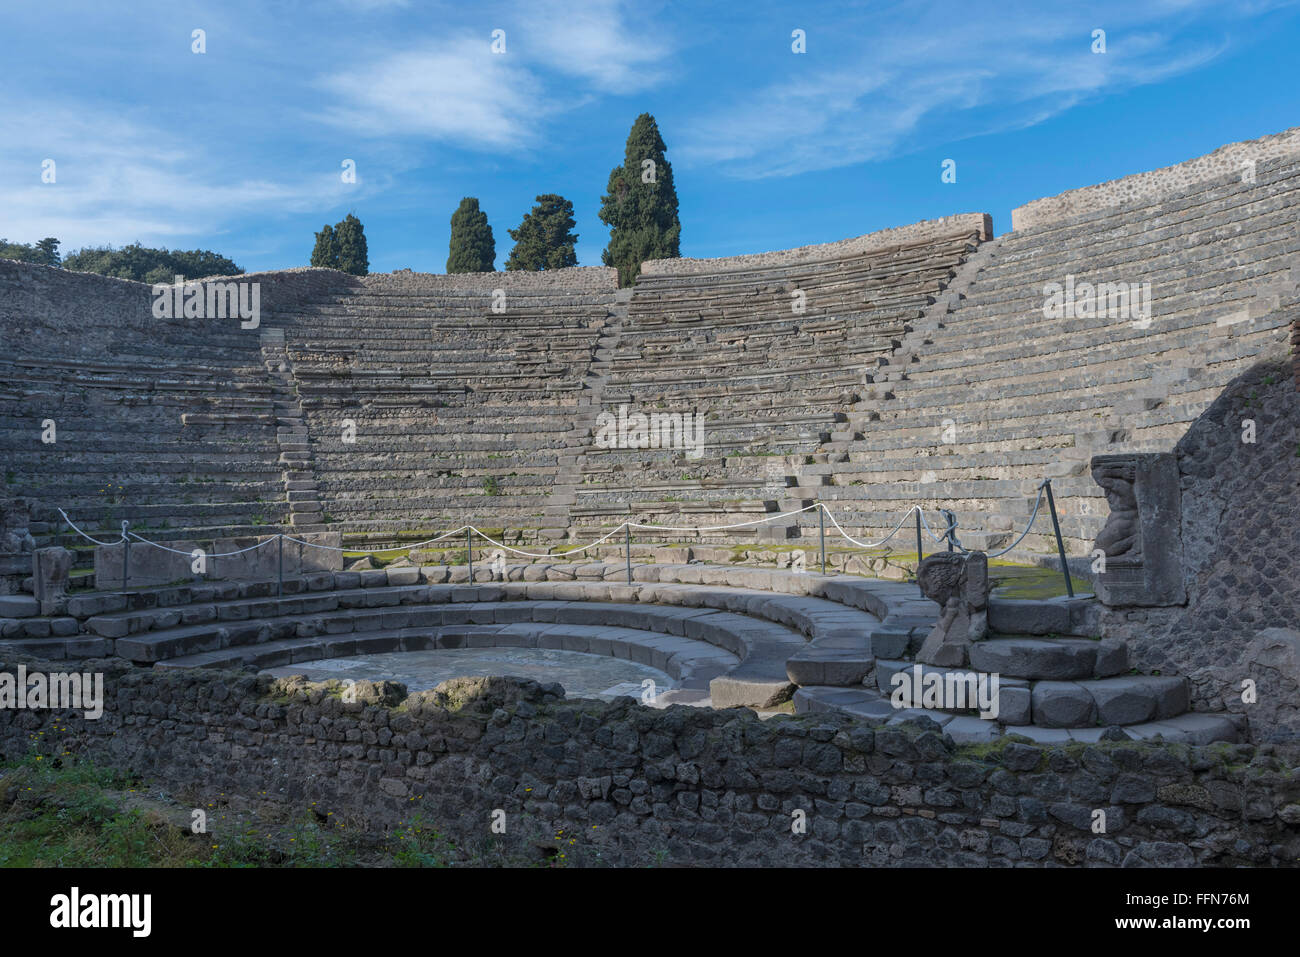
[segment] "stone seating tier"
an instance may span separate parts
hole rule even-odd
[[[1009,730],[1040,740],[1096,741],[1107,726],[1123,725],[1130,736],[1202,741],[1235,740],[1240,730],[1232,717],[1186,714],[1187,682],[1178,676],[1118,675],[1129,668],[1125,644],[1049,635],[1088,627],[1093,607],[1086,599],[1029,603],[991,601],[989,622],[995,629],[1028,628],[1027,633],[1006,635],[1002,630],[972,646],[970,675],[1000,674],[998,721],[927,709],[896,709],[887,702],[893,674],[913,668],[909,659],[937,619],[936,605],[916,594],[915,586],[856,578],[705,565],[634,565],[631,584],[622,565],[596,563],[507,565],[500,583],[470,583],[466,566],[395,567],[362,572],[322,572],[288,580],[285,597],[276,599],[272,582],[213,583],[71,597],[64,617],[44,618],[12,601],[3,607],[19,616],[0,620],[0,647],[49,658],[114,655],[158,667],[277,667],[326,657],[420,649],[494,646],[551,647],[626,657],[661,668],[708,691],[713,706],[771,707],[795,695],[796,710],[841,710],[883,725],[926,715],[959,741],[990,740]]]
[[[1295,199],[1285,194],[1294,189],[1297,161],[1294,155],[1259,162],[1253,182],[1246,182],[1240,172],[1211,177],[1173,191],[1154,199],[1108,207],[1016,231],[1015,235],[1027,238],[1046,249],[1058,243],[1068,243],[1093,236],[1105,240],[1122,228],[1144,234],[1150,231],[1151,242],[1164,242],[1169,236],[1156,231],[1167,228],[1184,229],[1186,223],[1211,222],[1228,215],[1233,208],[1277,197],[1280,205],[1294,205]]]
[[[959,228],[946,234],[923,240],[896,244],[854,254],[831,254],[794,263],[779,263],[757,266],[723,264],[712,270],[695,268],[700,264],[691,264],[692,270],[674,272],[671,261],[658,261],[657,269],[638,275],[638,288],[643,284],[649,290],[706,287],[771,282],[821,277],[841,273],[876,269],[882,274],[891,274],[890,264],[932,263],[945,254],[956,255],[969,251],[980,238],[978,231]]]

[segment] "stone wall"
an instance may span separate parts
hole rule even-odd
[[[0,751],[7,760],[34,751],[52,757],[72,754],[140,775],[203,805],[279,803],[386,827],[419,815],[462,848],[484,845],[494,810],[504,811],[506,831],[496,839],[517,854],[564,852],[570,865],[656,864],[852,866],[935,865],[1293,865],[1300,855],[1300,751],[1241,745],[1193,747],[1119,741],[1048,749],[1012,741],[981,749],[959,748],[932,730],[932,722],[876,730],[848,717],[778,717],[764,722],[748,709],[645,708],[626,698],[610,703],[559,698],[560,688],[506,678],[459,679],[407,698],[399,684],[358,682],[351,703],[305,680],[201,671],[108,671],[102,719],[49,710],[0,710]],[[802,816],[806,832],[791,828]]]
[[[1297,315],[1292,324],[1291,351],[1294,377],[1297,390],[1300,391],[1300,315]]]
[[[1182,558],[1187,604],[1169,608],[1112,610],[1104,623],[1104,635],[1128,640],[1137,669],[1189,675],[1195,709],[1248,714],[1254,741],[1293,740],[1300,736],[1300,613],[1300,546],[1294,517],[1300,514],[1300,399],[1292,381],[1290,363],[1282,360],[1259,364],[1233,382],[1188,431],[1176,447],[1181,493]],[[1259,699],[1253,704],[1242,700],[1243,680],[1255,681]],[[1246,419],[1254,422],[1254,443],[1245,442]]]
[[[206,323],[210,320],[154,318],[151,284],[8,260],[0,259],[0,326],[18,335],[15,345],[24,354],[52,355],[62,358],[105,359],[104,343],[116,344],[122,334],[132,334],[185,343],[194,323]],[[335,270],[308,267],[222,277],[209,277],[195,282],[232,281],[259,282],[262,312],[294,312],[308,299],[354,287],[357,279]],[[214,319],[213,323],[232,322],[237,330],[239,321]]]
[[[970,230],[979,232],[981,241],[992,238],[992,219],[987,213],[966,213],[882,230],[849,239],[757,254],[702,259],[684,258],[649,260],[641,265],[641,275],[683,275],[728,270],[774,268],[851,256],[902,243],[917,242]]]
[[[21,583],[31,572],[32,551],[36,543],[30,531],[31,520],[28,500],[12,497],[0,492],[0,596],[17,594],[21,589]]]
[[[1124,204],[1150,201],[1209,179],[1233,173],[1242,173],[1251,161],[1257,162],[1300,153],[1300,126],[1252,140],[1228,144],[1202,156],[1174,165],[1125,177],[1035,200],[1014,209],[1011,214],[1013,230],[1021,230]]]
[[[403,292],[413,294],[455,294],[462,291],[487,292],[500,288],[521,293],[573,292],[612,293],[617,287],[617,270],[611,267],[597,266],[581,266],[536,272],[520,270],[483,273],[439,274],[415,272],[407,270],[384,274],[372,274],[361,278],[361,283],[368,289],[381,289],[385,292]]]

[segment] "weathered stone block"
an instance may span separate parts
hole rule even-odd
[[[1096,548],[1106,553],[1105,570],[1097,575],[1097,595],[1107,607],[1183,605],[1187,599],[1183,580],[1181,494],[1177,457],[1171,453],[1135,453],[1093,457],[1091,465],[1093,477],[1103,488],[1112,513],[1096,540]]]

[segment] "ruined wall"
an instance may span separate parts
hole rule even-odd
[[[1257,741],[1300,739],[1300,540],[1295,517],[1300,514],[1300,403],[1287,360],[1260,363],[1229,386],[1176,445],[1181,492],[1183,575],[1189,602],[1181,607],[1110,611],[1104,624],[1104,635],[1128,640],[1138,670],[1185,674],[1191,679],[1194,709],[1248,714],[1252,738]],[[1258,702],[1242,702],[1242,680],[1249,678],[1258,684]],[[1244,442],[1248,419],[1254,423],[1254,443]]]
[[[862,254],[871,250],[904,243],[924,241],[941,236],[948,236],[968,230],[979,232],[981,241],[992,238],[992,218],[986,213],[966,213],[882,230],[838,241],[755,254],[703,259],[681,258],[650,260],[641,265],[641,275],[681,275],[739,269],[774,268]]]
[[[403,270],[387,274],[372,274],[361,278],[362,285],[368,290],[414,294],[454,295],[460,292],[489,292],[498,288],[525,294],[572,292],[613,293],[617,287],[617,271],[614,267],[594,266],[579,266],[537,272],[525,270],[504,272],[445,274],[425,273]]]
[[[150,284],[10,260],[0,259],[0,327],[6,332],[5,344],[8,354],[55,356],[61,359],[105,359],[104,345],[118,346],[136,336],[175,343],[182,353],[188,346],[192,362],[202,362],[203,356],[191,339],[196,322],[211,325],[232,320],[158,319],[152,314],[152,288]],[[295,312],[305,300],[355,287],[357,278],[337,271],[311,267],[193,280],[259,282],[262,312]],[[250,341],[256,344],[257,332],[253,329]]]
[[[359,683],[353,704],[304,681],[201,671],[159,672],[126,670],[107,674],[104,716],[95,722],[69,712],[0,709],[0,752],[9,760],[34,750],[52,757],[70,753],[140,775],[197,802],[277,802],[389,826],[419,814],[463,848],[483,845],[494,809],[506,812],[506,847],[525,854],[540,844],[561,845],[569,863],[608,865],[671,863],[786,866],[1186,865],[1293,864],[1300,858],[1300,777],[1292,773],[1300,753],[1243,745],[1184,747],[1129,742],[1045,748],[1009,741],[993,748],[958,748],[932,730],[909,726],[875,730],[849,717],[807,716],[761,720],[749,709],[645,708],[625,698],[611,703],[557,698],[560,688],[506,678],[459,679],[403,700],[400,685]],[[793,833],[797,810],[806,815],[806,833]],[[1105,811],[1105,833],[1093,832],[1096,811]]]
[[[1298,391],[1300,391],[1300,313],[1293,319],[1292,326],[1291,347],[1292,363],[1293,367],[1295,384]]]
[[[1012,210],[1012,230],[1019,230],[1051,223],[1118,205],[1150,201],[1205,180],[1228,174],[1245,172],[1249,163],[1300,153],[1300,126],[1276,134],[1225,145],[1208,154],[1174,165],[1125,177],[1035,200]]]
[[[17,594],[21,589],[22,580],[31,574],[32,551],[36,543],[30,532],[31,520],[28,500],[12,497],[0,492],[0,596]]]

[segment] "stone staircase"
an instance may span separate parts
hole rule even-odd
[[[620,343],[623,326],[628,317],[628,307],[633,291],[630,287],[616,290],[605,320],[600,324],[584,381],[585,389],[578,401],[572,428],[567,437],[564,450],[558,454],[555,484],[544,510],[545,515],[554,522],[554,528],[543,530],[543,537],[554,539],[575,536],[577,530],[570,528],[570,519],[583,478],[583,467],[589,449],[593,448],[609,372]]]
[[[1240,740],[1244,730],[1237,716],[1189,712],[1189,687],[1186,677],[1134,673],[1125,641],[1082,636],[1096,627],[1097,605],[1089,598],[1040,601],[990,600],[990,637],[971,644],[969,668],[942,668],[914,662],[923,634],[889,643],[873,639],[874,669],[861,686],[805,685],[795,694],[796,709],[802,712],[839,711],[882,723],[924,716],[934,721],[957,741],[987,741],[1005,733],[1017,733],[1042,743],[1089,742],[1122,737],[1203,743]],[[937,698],[929,702],[896,693],[901,686],[922,694],[927,682],[938,688],[965,688],[967,708],[936,707],[957,702]],[[981,685],[996,699],[996,715],[981,718],[974,690]]]
[[[279,459],[282,466],[286,499],[289,504],[289,523],[300,531],[316,531],[322,529],[323,513],[312,461],[312,447],[305,418],[297,392],[292,363],[285,346],[284,330],[279,328],[267,328],[261,332],[261,351],[268,378],[272,384]]]

